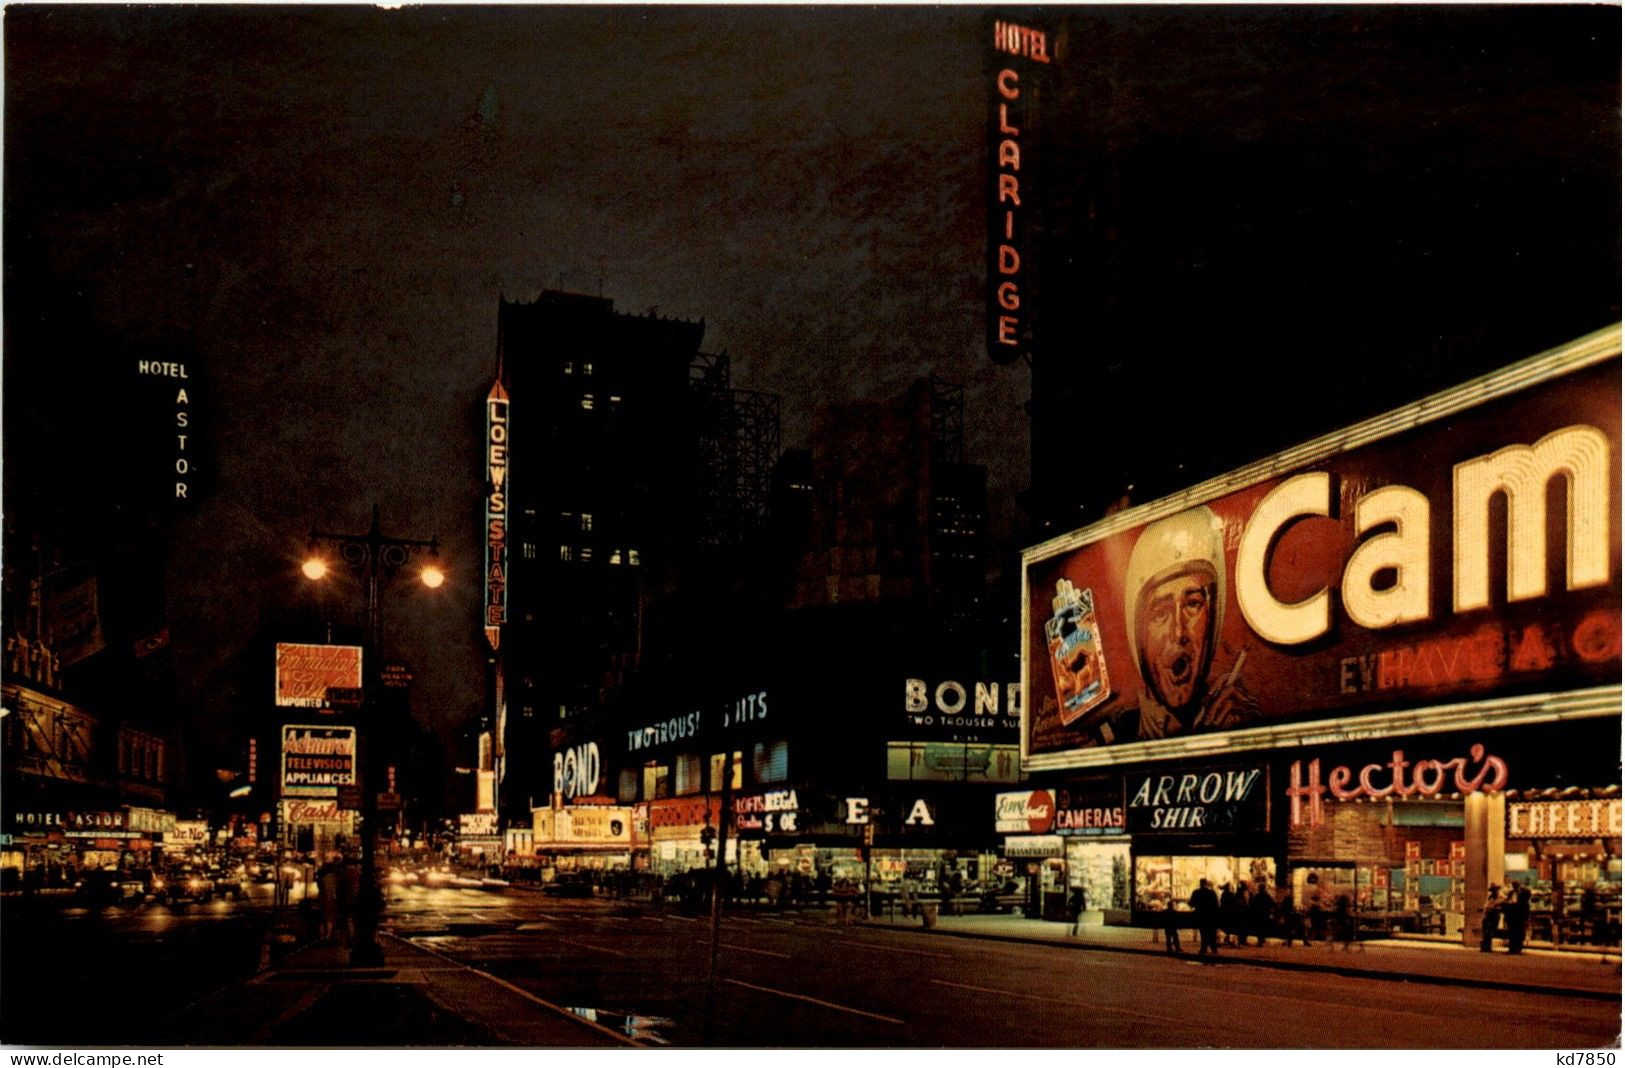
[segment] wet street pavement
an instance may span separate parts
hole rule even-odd
[[[1118,931],[1118,948],[989,935],[988,931],[1042,931],[1045,924],[984,924],[980,934],[884,924],[837,926],[828,910],[745,910],[725,916],[713,974],[710,918],[637,902],[554,899],[530,891],[411,887],[397,891],[388,909],[385,968],[357,971],[339,947],[312,947],[259,971],[276,914],[263,900],[246,907],[215,903],[177,913],[147,905],[131,910],[3,910],[7,940],[3,1040],[23,1044],[202,1046],[592,1046],[929,1048],[1046,1047],[1147,1048],[1583,1048],[1614,1044],[1619,1030],[1618,997],[1526,987],[1488,990],[1465,981],[1400,982],[1395,974],[1351,972],[1325,947],[1312,947],[1280,967],[1267,960],[1226,959],[1222,966],[1142,951],[1140,932]],[[1617,966],[1587,960],[1583,974],[1617,990]],[[1373,949],[1361,963],[1421,958],[1423,951]],[[1471,963],[1473,972],[1510,969],[1505,957]]]

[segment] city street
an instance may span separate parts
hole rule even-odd
[[[1617,1040],[1618,1006],[1599,1000],[1231,965],[1217,967],[1182,958],[925,935],[910,926],[836,926],[828,910],[733,913],[725,917],[710,1013],[706,1011],[710,918],[637,902],[552,899],[527,891],[408,887],[392,896],[388,927],[414,945],[476,970],[652,1045],[755,1047],[898,1047],[1541,1048],[1608,1045]],[[246,908],[217,902],[176,912],[150,904],[127,910],[4,909],[6,943],[38,951],[6,954],[6,1042],[185,1046],[190,1039],[176,1020],[193,1000],[254,972],[261,941],[276,917],[267,895]],[[72,1035],[50,1033],[38,1007],[70,998],[98,1008],[75,1019]],[[453,1044],[480,1039],[460,1026],[415,1031],[413,1044]],[[84,968],[92,939],[102,947],[100,967]],[[354,1030],[336,1029],[324,1042],[348,1046]],[[415,1003],[379,996],[374,1011]],[[372,1031],[410,1022],[373,1019]]]

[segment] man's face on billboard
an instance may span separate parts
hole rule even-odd
[[[1148,588],[1143,597],[1143,608],[1139,615],[1139,643],[1148,679],[1159,702],[1171,711],[1181,711],[1198,701],[1204,691],[1211,647],[1209,640],[1213,586],[1202,574],[1185,573],[1165,580]]]

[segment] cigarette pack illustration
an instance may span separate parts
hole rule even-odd
[[[1091,589],[1077,589],[1069,579],[1059,579],[1052,603],[1053,615],[1045,624],[1047,642],[1056,685],[1061,723],[1070,724],[1109,699],[1111,691]]]

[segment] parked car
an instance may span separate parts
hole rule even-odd
[[[75,895],[88,904],[106,905],[141,904],[148,892],[148,882],[140,873],[103,869],[94,869],[83,872],[75,884]]]

